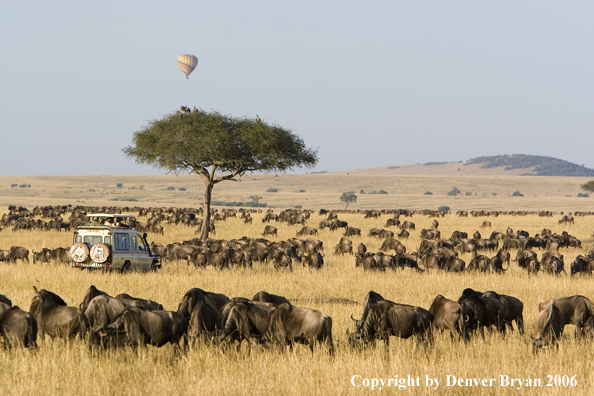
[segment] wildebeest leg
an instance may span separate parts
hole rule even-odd
[[[584,333],[581,320],[578,320],[575,325],[575,337],[579,339],[580,338],[584,335]]]
[[[461,340],[460,339],[460,333],[455,323],[451,323],[449,320],[447,323],[447,326],[451,333],[451,336],[457,341]],[[443,329],[440,329],[440,332],[443,332]]]
[[[515,319],[519,334],[522,335],[524,334],[524,329],[523,316],[521,315]]]

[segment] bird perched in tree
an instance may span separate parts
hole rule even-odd
[[[194,111],[195,113],[199,111],[198,110],[194,105],[193,109],[193,113]]]
[[[259,123],[261,122],[261,118],[257,115],[256,116],[256,122]]]

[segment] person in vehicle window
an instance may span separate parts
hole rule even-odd
[[[116,220],[115,224],[116,226],[124,228],[131,228],[128,225],[122,222],[123,218],[120,218],[118,217],[114,219]]]
[[[96,217],[94,217],[91,222],[90,225],[93,226],[99,226],[103,225],[103,223],[102,218]]]

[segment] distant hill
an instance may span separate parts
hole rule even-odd
[[[520,175],[533,176],[565,176],[588,177],[594,177],[594,170],[563,160],[551,157],[531,155],[514,154],[512,155],[491,156],[479,157],[468,161],[463,165],[481,164],[481,168],[491,168],[504,167],[504,171],[519,169],[528,170]]]
[[[452,162],[429,162],[424,164],[406,165],[400,165],[344,171],[335,173],[390,175],[448,175],[453,176],[474,175],[529,176],[551,176],[574,177],[594,177],[594,170],[563,160],[551,157],[532,155],[514,154],[512,155],[488,156],[474,158],[468,161]]]

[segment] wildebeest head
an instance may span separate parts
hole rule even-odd
[[[187,292],[182,299],[181,303],[179,304],[177,312],[185,316],[186,318],[190,318],[192,311],[196,305],[200,301],[205,301],[206,293],[202,289],[196,288],[192,288]]]
[[[93,285],[91,285],[81,304],[80,303],[79,307],[83,313],[84,312],[93,298],[99,295],[106,295],[108,294],[98,289]]]
[[[368,337],[363,335],[365,324],[368,319],[372,306],[381,301],[386,300],[378,292],[370,291],[365,299],[363,313],[361,319],[357,320],[351,314],[351,318],[355,323],[355,327],[356,331],[353,333],[349,333],[347,328],[347,335],[349,335],[349,342],[352,346],[356,341]],[[372,327],[371,320],[368,324],[368,327]]]
[[[108,326],[90,330],[88,341],[89,350],[98,347],[105,349],[112,347],[117,347],[121,348],[125,347],[127,339],[126,338],[126,333],[123,322],[115,319],[114,322]]]

